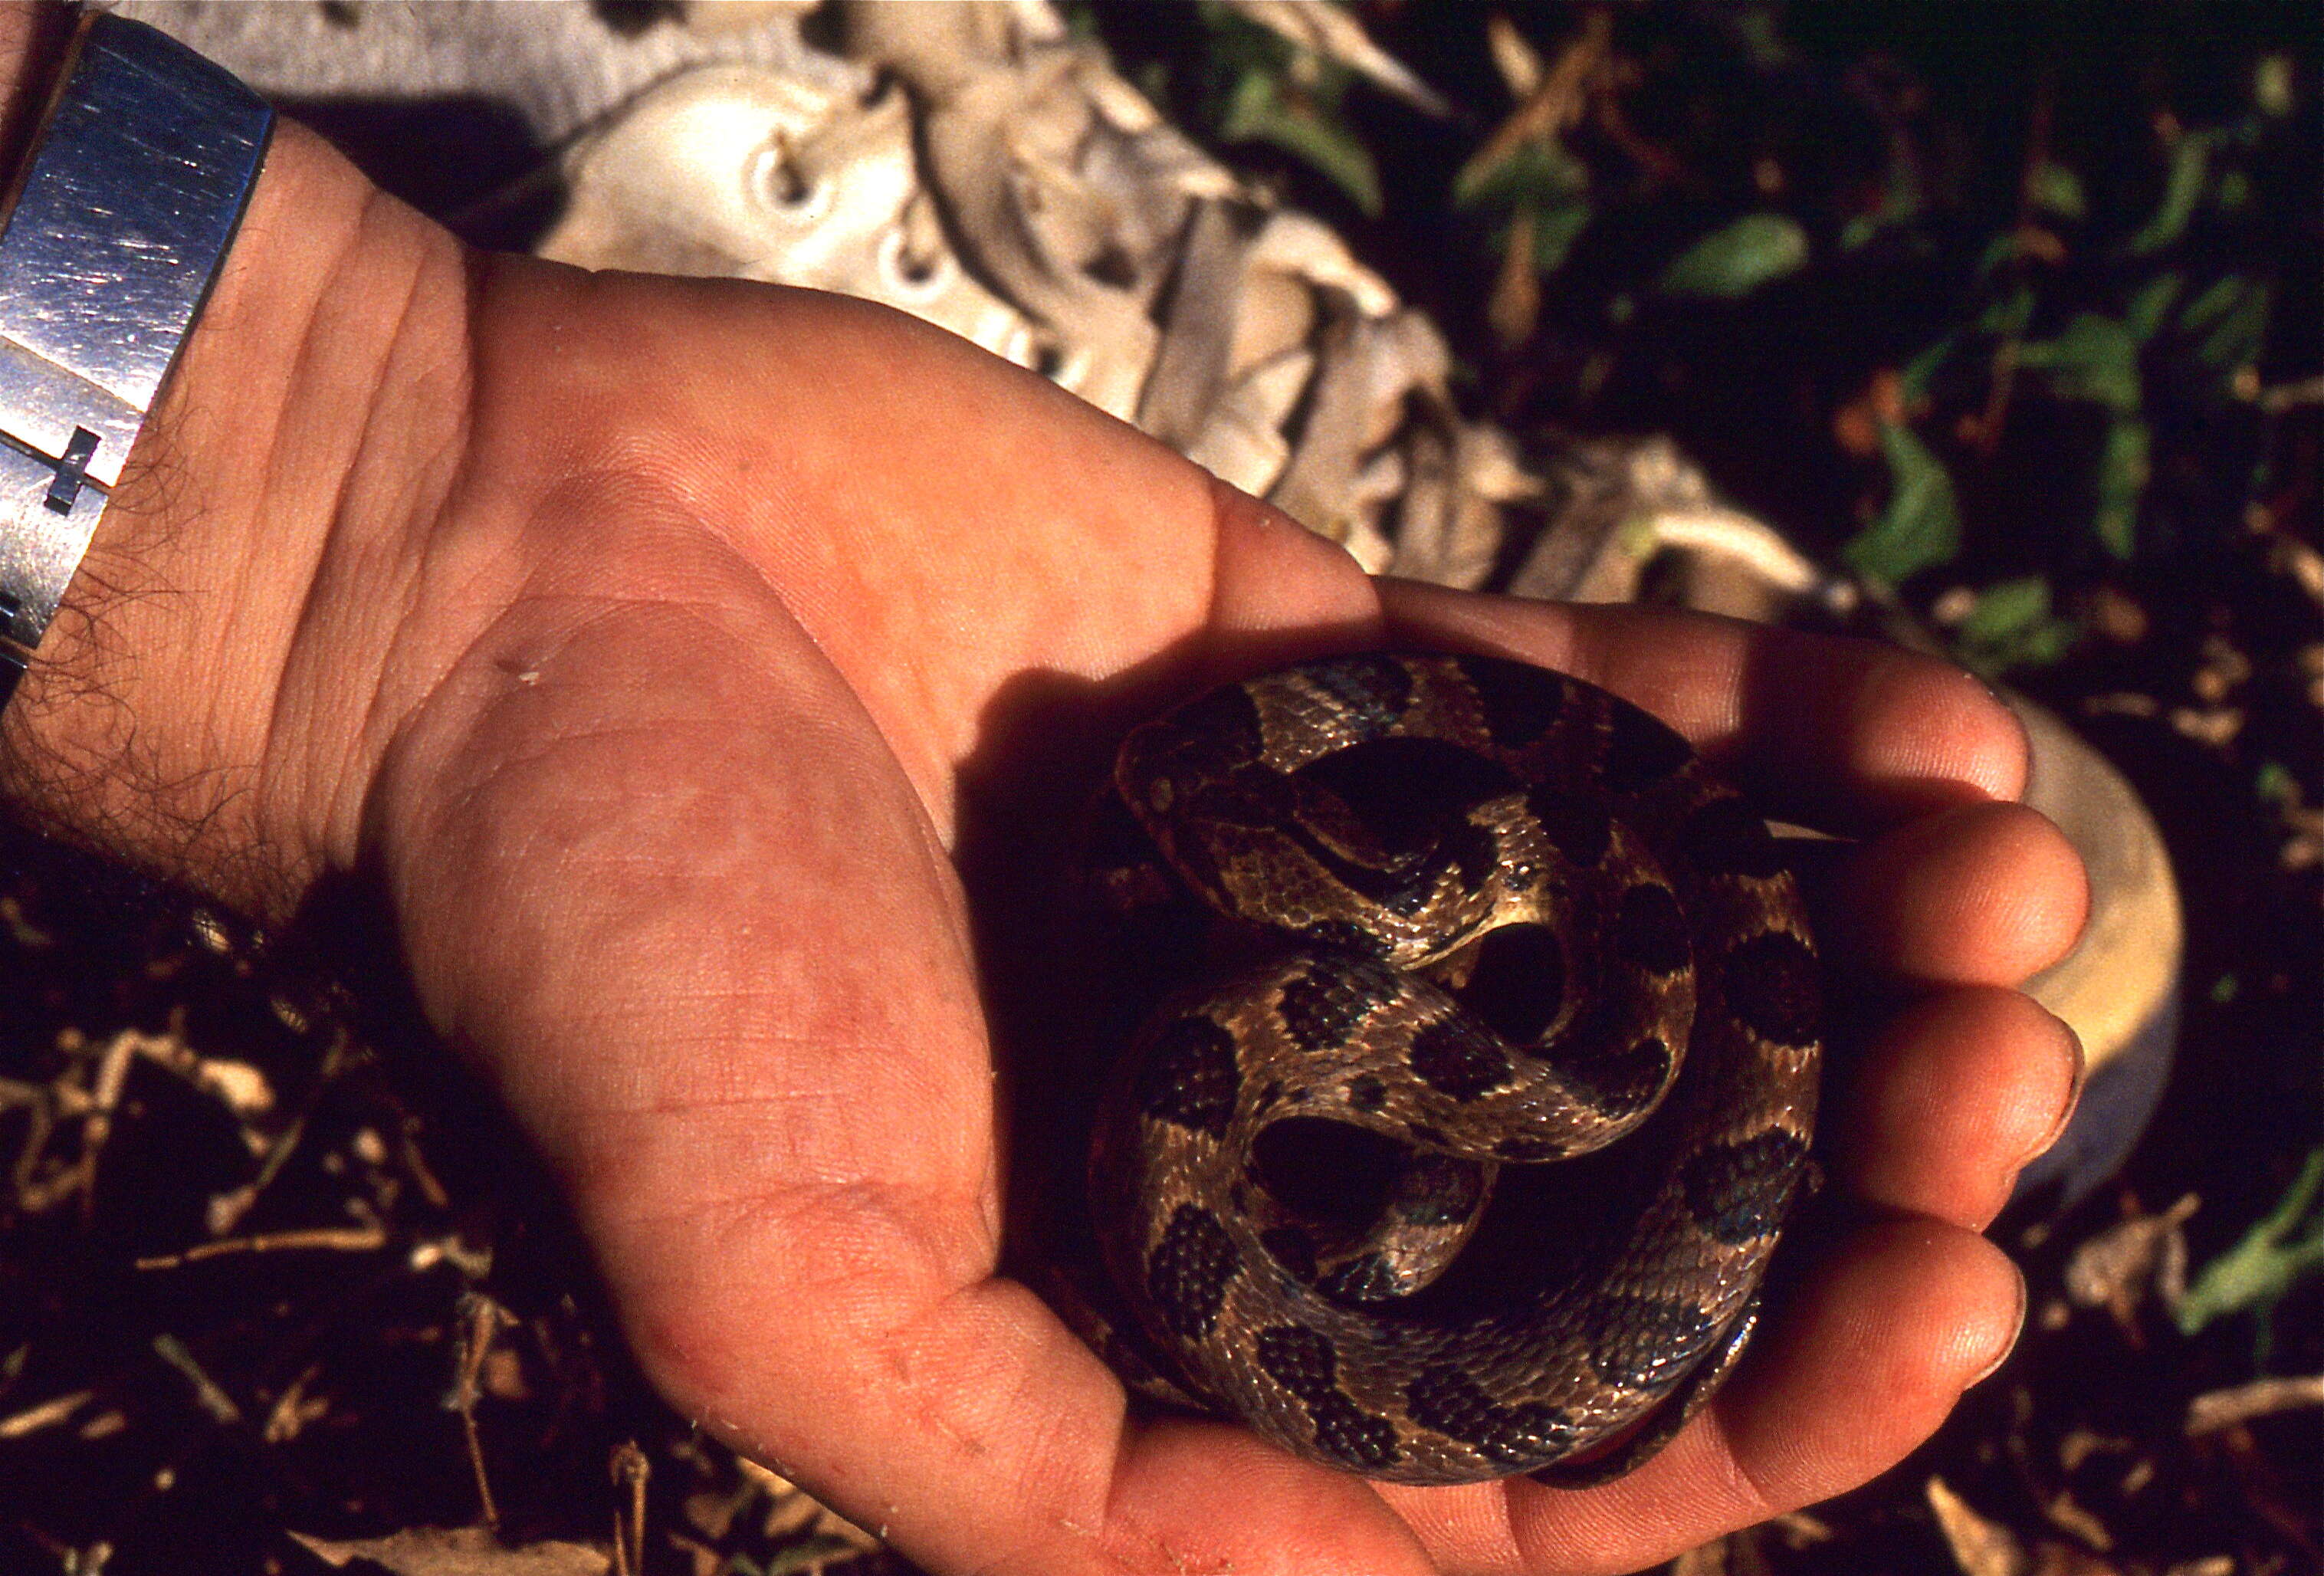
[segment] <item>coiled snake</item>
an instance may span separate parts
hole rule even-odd
[[[1574,1479],[1612,1475],[1651,1454],[1723,1377],[1750,1331],[1764,1267],[1805,1168],[1819,1062],[1819,972],[1795,889],[1762,819],[1646,713],[1581,681],[1500,659],[1377,653],[1311,662],[1225,687],[1135,731],[1121,747],[1085,862],[1085,895],[1131,970],[1192,968],[1201,982],[1162,997],[1136,1032],[1101,1108],[1089,1165],[1089,1224],[1116,1290],[1096,1292],[1078,1320],[1134,1384],[1233,1416],[1298,1455],[1382,1479],[1445,1484],[1557,1467]]]

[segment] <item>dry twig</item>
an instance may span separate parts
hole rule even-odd
[[[458,1341],[458,1367],[452,1403],[461,1420],[465,1443],[477,1490],[483,1525],[493,1530],[499,1526],[499,1512],[489,1482],[475,1415],[482,1369],[501,1328],[515,1323],[513,1316],[490,1298],[474,1290],[463,1294]]]
[[[210,1258],[237,1254],[297,1249],[320,1249],[354,1252],[374,1251],[386,1245],[389,1237],[383,1225],[375,1223],[361,1226],[294,1229],[203,1243],[172,1253],[143,1257],[134,1261],[139,1271],[173,1268]]]
[[[2324,1375],[2276,1377],[2198,1395],[2189,1405],[2183,1431],[2191,1437],[2269,1415],[2302,1407],[2324,1406]]]

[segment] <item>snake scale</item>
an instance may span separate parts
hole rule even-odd
[[[1796,890],[1763,820],[1649,714],[1582,681],[1498,658],[1374,652],[1305,663],[1225,686],[1134,731],[1120,748],[1085,859],[1084,898],[1121,958],[1195,981],[1153,989],[1100,1106],[1088,1165],[1089,1230],[1110,1280],[1075,1319],[1136,1388],[1236,1418],[1299,1456],[1381,1479],[1445,1484],[1532,1472],[1555,1482],[1610,1477],[1651,1455],[1724,1377],[1751,1331],[1765,1265],[1807,1168],[1819,1057],[1819,969]]]

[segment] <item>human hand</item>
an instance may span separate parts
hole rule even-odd
[[[2081,913],[2079,867],[2048,824],[2006,803],[2024,769],[2016,725],[1972,680],[1901,653],[1664,614],[1522,605],[1367,581],[1342,553],[1053,388],[935,331],[857,302],[721,282],[587,276],[521,260],[474,258],[286,127],[220,288],[51,642],[10,717],[5,778],[15,803],[76,834],[280,917],[330,874],[376,883],[431,1021],[483,1074],[562,1180],[641,1362],[673,1404],[940,1570],[1619,1570],[1857,1483],[1910,1449],[2010,1341],[2023,1302],[2015,1270],[1975,1233],[2061,1117],[2074,1075],[2066,1031],[2008,987],[2069,945]],[[1387,641],[1496,650],[1564,669],[1622,693],[1677,725],[1777,815],[1866,835],[1831,886],[1825,950],[1893,1005],[1840,1049],[1852,1077],[1828,1117],[1838,1182],[1861,1208],[1717,1403],[1640,1473],[1580,1494],[1514,1483],[1387,1490],[1291,1461],[1227,1424],[1144,1417],[1036,1295],[998,1273],[1006,1175],[973,908],[952,857],[1010,796],[1064,803],[1086,787],[1048,776],[1153,701],[1292,658]]]

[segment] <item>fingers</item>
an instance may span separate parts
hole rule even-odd
[[[1206,631],[1210,644],[1204,678],[1216,684],[1266,668],[1312,659],[1332,647],[1355,650],[1379,643],[1381,629],[1374,587],[1345,549],[1310,531],[1279,510],[1215,479],[1211,484],[1217,539],[1215,571]]]
[[[1928,816],[1854,848],[1838,865],[1817,917],[1830,962],[1862,980],[1915,993],[1862,1045],[1836,1035],[1831,1080],[1841,1091],[1828,1119],[1838,1181],[1866,1203],[1979,1229],[2001,1209],[2020,1170],[2056,1138],[2080,1090],[2081,1051],[2070,1028],[2013,987],[2071,950],[2087,908],[2087,882],[2075,853],[2052,823],[2023,806],[1988,803]]]
[[[2025,772],[2025,735],[2014,715],[1970,676],[1947,664],[1869,641],[1814,636],[1683,612],[1631,607],[1580,607],[1481,597],[1398,582],[1382,582],[1381,594],[1396,639],[1500,653],[1565,671],[1625,696],[1675,727],[1778,816],[1837,831],[1868,831],[1938,808],[2017,796]]]
[[[1760,1348],[1711,1407],[1713,1434],[1750,1490],[1770,1511],[1819,1500],[1863,1483],[1896,1462],[1936,1430],[1962,1392],[1991,1374],[2011,1352],[2024,1323],[2027,1295],[2022,1274],[2004,1252],[1971,1231],[1925,1219],[1869,1224],[1855,1231],[1784,1307]]]
[[[1857,849],[1839,871],[1832,895],[1847,919],[1832,938],[1841,959],[1891,980],[2014,985],[2064,956],[2079,936],[2088,908],[2087,879],[2077,853],[2054,825],[2038,813],[2013,805],[1990,804],[1960,808],[1904,825]]]
[[[1551,1488],[1522,1478],[1476,1490],[1385,1490],[1446,1571],[1625,1571],[1640,1569],[1726,1531],[1855,1487],[1895,1463],[1933,1431],[1960,1394],[2007,1354],[2023,1317],[2023,1282],[2006,1257],[1969,1232],[1932,1221],[1886,1222],[1856,1231],[1770,1323],[1736,1380],[1662,1452],[1632,1475],[1588,1491]]]
[[[1920,998],[1882,1028],[1831,1115],[1836,1180],[1868,1204],[1906,1214],[1856,1229],[1783,1305],[1744,1369],[1707,1415],[1637,1474],[1586,1495],[1513,1483],[1500,1498],[1391,1499],[1407,1512],[1447,1568],[1632,1569],[1736,1525],[1849,1488],[1893,1463],[1933,1431],[1960,1394],[2005,1355],[2023,1318],[2023,1282],[2006,1257],[1972,1234],[2005,1201],[2016,1170],[2049,1142],[2070,1109],[2080,1068],[2070,1033],[2011,987],[2071,948],[2088,906],[2084,876],[2070,846],[2043,817],[2006,803],[2023,786],[2026,742],[2015,717],[1972,679],[1941,663],[1862,642],[1832,641],[1655,610],[1519,605],[1400,585],[1383,592],[1396,639],[1503,652],[1563,670],[1622,694],[1676,726],[1775,815],[1872,836],[1834,854],[1817,917],[1828,955],[1845,975]]]
[[[2070,1116],[2084,1076],[2081,1046],[2069,1026],[2021,993],[1989,988],[1964,988],[1943,992],[1907,1007],[1878,1035],[1851,1085],[1833,1105],[1834,1180],[1852,1194],[1880,1208],[1928,1215],[1969,1229],[1982,1229],[2006,1204],[2017,1172],[2051,1146]]]
[[[1836,1032],[1829,1077],[1839,1092],[1826,1118],[1837,1181],[1866,1203],[1981,1229],[2005,1204],[2017,1173],[2052,1141],[2069,1114],[2080,1081],[2080,1046],[2065,1025],[2013,987],[2071,949],[2087,908],[2087,882],[2072,848],[2046,819],[2020,806],[1989,803],[1930,816],[1847,852],[1825,885],[1815,926],[1840,978],[1871,985],[1878,1024],[1868,1043]]]

